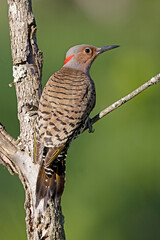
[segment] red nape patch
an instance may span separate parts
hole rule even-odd
[[[72,55],[68,57],[65,59],[64,65],[72,59],[73,56],[74,58],[74,55]]]

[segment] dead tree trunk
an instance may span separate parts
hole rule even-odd
[[[39,100],[41,93],[41,82],[42,64],[43,60],[42,55],[38,48],[36,40],[36,25],[34,16],[32,12],[31,0],[8,0],[8,10],[12,53],[13,63],[13,75],[14,79],[13,83],[16,89],[18,109],[18,117],[20,124],[20,135],[18,140],[13,139],[5,130],[1,124],[0,129],[0,162],[7,167],[12,174],[15,172],[19,175],[20,179],[23,184],[26,194],[25,208],[26,210],[26,223],[28,239],[32,239],[36,240],[41,239],[52,239],[61,240],[65,239],[63,224],[63,218],[60,204],[56,209],[52,201],[44,213],[43,208],[41,205],[35,210],[35,188],[38,171],[39,166],[33,163],[33,150],[34,128],[34,123],[36,116],[36,111],[38,107]]]

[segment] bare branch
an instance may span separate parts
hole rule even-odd
[[[95,116],[90,120],[91,124],[92,125],[105,116],[114,110],[121,106],[125,103],[127,102],[139,94],[143,91],[147,89],[147,88],[156,84],[159,82],[160,82],[160,73],[158,74],[150,79],[150,80],[145,83],[138,88],[127,95],[114,103],[105,109]],[[85,130],[89,127],[87,126]]]
[[[7,167],[11,174],[14,174],[15,171],[17,174],[17,170],[16,167],[12,161],[13,157],[17,151],[17,149],[15,145],[15,139],[12,138],[5,130],[4,126],[1,123],[0,126],[0,160],[1,164],[2,164]]]

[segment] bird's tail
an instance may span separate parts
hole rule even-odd
[[[45,168],[43,164],[41,166],[38,175],[36,186],[36,202],[35,207],[37,208],[41,200],[44,199],[44,210],[46,209],[48,201],[52,199],[53,199],[55,204],[57,205],[58,204],[60,200],[64,189],[65,179],[65,160],[62,160],[54,164],[54,166],[52,166],[49,168]]]

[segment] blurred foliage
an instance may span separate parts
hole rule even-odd
[[[85,133],[73,143],[68,155],[67,166],[66,186],[62,201],[65,218],[65,226],[67,239],[74,240],[95,240],[99,239],[120,240],[156,240],[160,239],[160,151],[159,147],[160,117],[159,101],[160,103],[159,84],[146,91],[96,124],[94,134]],[[47,82],[50,75],[62,66],[65,53],[71,46],[83,43],[87,43],[99,46],[111,44],[120,44],[121,48],[105,53],[96,60],[91,70],[91,75],[95,82],[97,91],[97,104],[92,116],[118,99],[148,80],[159,72],[160,53],[160,33],[159,0],[148,1],[144,0],[62,0],[33,0],[33,9],[38,27],[37,35],[39,47],[44,52],[43,85]],[[26,239],[25,230],[25,213],[23,209],[24,192],[17,176],[11,176],[4,167],[0,166],[0,224],[1,228],[0,239],[17,240]],[[19,127],[17,117],[15,88],[7,85],[13,81],[12,72],[12,64],[7,13],[7,1],[0,1],[0,34],[1,38],[0,51],[1,74],[0,103],[1,122],[5,125],[8,132],[17,137],[19,133]]]

